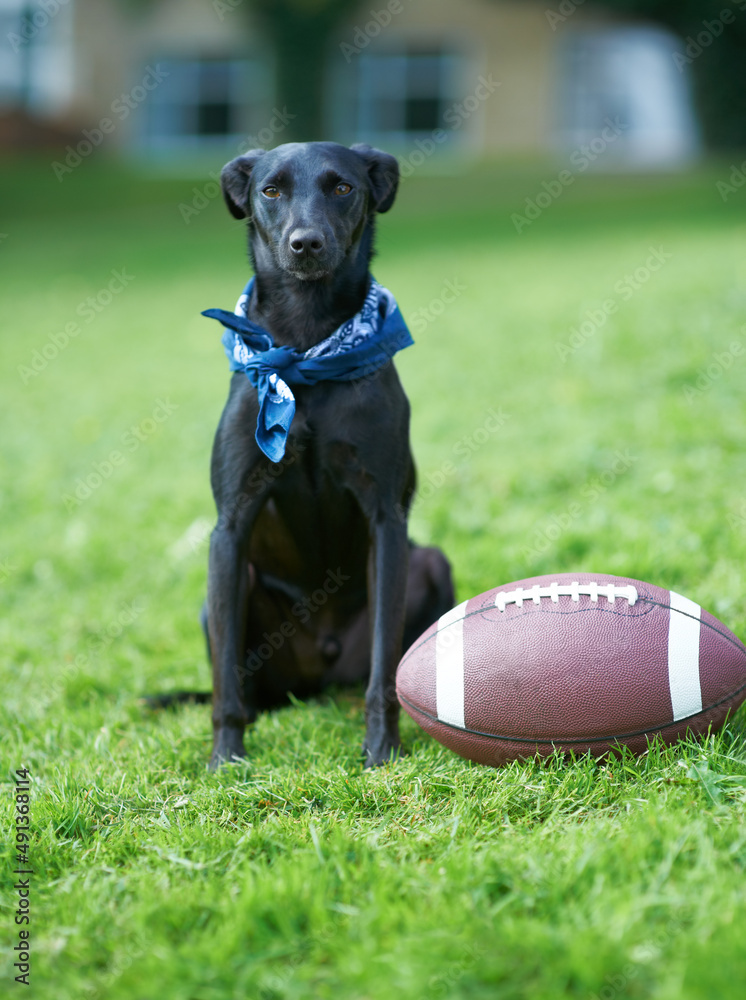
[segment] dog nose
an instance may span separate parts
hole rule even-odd
[[[305,254],[318,254],[324,249],[324,243],[322,235],[317,231],[310,229],[296,229],[290,236],[289,242],[292,252],[298,256]]]

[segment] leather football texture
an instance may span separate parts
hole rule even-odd
[[[496,767],[515,759],[549,755],[557,749],[602,756],[624,744],[636,753],[644,752],[655,735],[669,745],[687,733],[700,734],[716,730],[746,697],[746,646],[716,618],[688,598],[650,583],[603,574],[580,573],[540,576],[504,585],[467,600],[442,616],[407,650],[397,669],[397,694],[402,707],[426,732],[464,758]]]

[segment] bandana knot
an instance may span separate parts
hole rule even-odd
[[[414,343],[392,293],[373,280],[361,309],[328,337],[304,352],[285,346],[276,346],[270,333],[248,318],[248,305],[254,282],[252,277],[240,296],[234,313],[219,309],[205,310],[202,315],[216,319],[226,327],[221,340],[232,371],[243,371],[258,391],[259,409],[255,438],[260,448],[271,461],[278,462],[284,457],[289,430],[295,413],[295,399],[290,385],[311,385],[323,381],[351,381],[369,376],[389,362],[396,352]]]

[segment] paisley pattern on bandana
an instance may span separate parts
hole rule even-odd
[[[394,353],[413,344],[412,338],[391,292],[373,280],[360,311],[325,339],[304,352],[287,347],[276,347],[270,334],[247,317],[248,305],[254,281],[252,277],[238,300],[234,313],[218,309],[206,310],[201,314],[219,320],[226,328],[222,341],[232,371],[243,371],[257,389],[260,407],[256,433],[257,444],[273,462],[279,462],[285,454],[286,441],[295,410],[295,400],[290,384],[312,384],[327,380],[352,380],[369,376],[389,362]]]

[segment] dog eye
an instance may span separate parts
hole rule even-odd
[[[273,199],[280,197],[280,192],[278,188],[274,185],[270,185],[262,189],[262,193],[268,198]]]
[[[352,185],[342,182],[337,184],[333,192],[337,195],[343,196],[349,194],[352,189]]]

